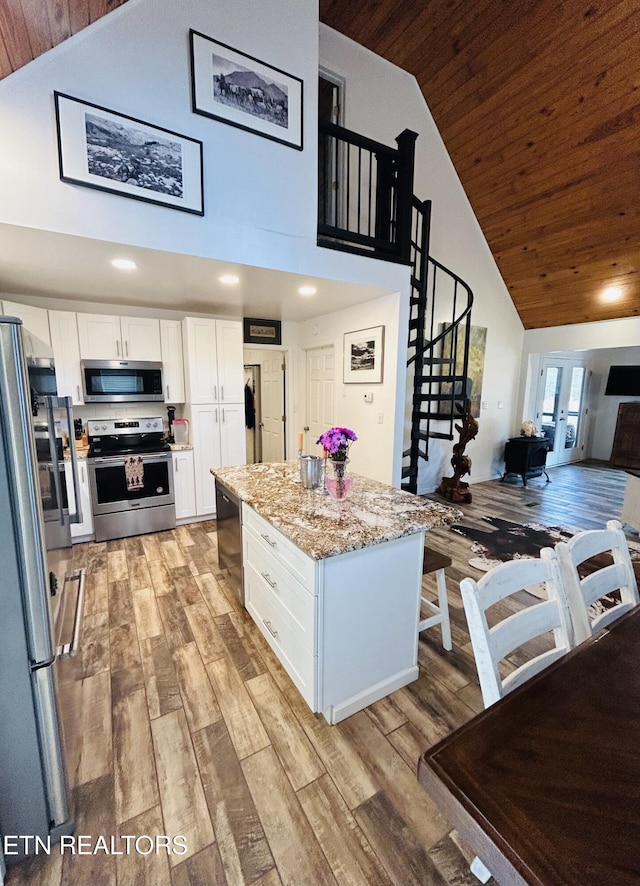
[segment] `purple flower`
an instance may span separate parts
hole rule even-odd
[[[316,442],[327,450],[328,456],[334,460],[343,460],[348,457],[348,453],[351,443],[358,439],[355,432],[345,427],[333,427],[322,434]]]

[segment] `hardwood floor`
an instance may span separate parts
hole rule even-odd
[[[438,627],[422,632],[419,645],[420,679],[334,727],[311,713],[244,609],[240,607],[218,566],[214,520],[148,536],[74,547],[74,559],[88,574],[82,652],[61,669],[61,698],[73,715],[67,722],[69,780],[78,834],[117,839],[119,835],[184,836],[188,850],[183,855],[148,852],[148,839],[130,854],[60,854],[57,849],[9,868],[6,884],[37,886],[241,886],[324,886],[410,886],[414,884],[478,884],[468,868],[469,854],[416,780],[417,759],[425,749],[483,709],[457,582],[467,574],[479,575],[469,565],[469,542],[446,529],[430,532],[428,542],[454,558],[447,574],[454,650],[443,651]],[[620,515],[626,475],[604,465],[587,463],[550,469],[551,480],[488,482],[472,486],[473,504],[463,506],[466,522],[482,525],[482,516],[496,515],[517,521],[590,528]],[[436,599],[435,579],[427,576],[423,588]]]

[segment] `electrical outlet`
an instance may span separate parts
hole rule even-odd
[[[484,410],[488,409],[489,407],[488,401],[484,400],[482,400],[481,404],[481,408]]]
[[[500,401],[500,399],[497,404],[497,408],[499,409],[503,409],[504,407],[504,401]]]
[[[364,394],[364,402],[368,403],[372,403],[374,398],[373,392],[367,392],[365,393]]]

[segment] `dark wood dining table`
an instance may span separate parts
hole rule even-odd
[[[420,756],[417,778],[473,853],[477,853],[501,886],[528,884],[546,886],[622,886],[640,883],[640,609],[634,610],[466,724]]]

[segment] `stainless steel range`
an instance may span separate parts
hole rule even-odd
[[[88,460],[96,542],[174,528],[176,524],[172,458],[170,448],[164,439],[162,417],[89,420],[88,425],[89,452]]]

